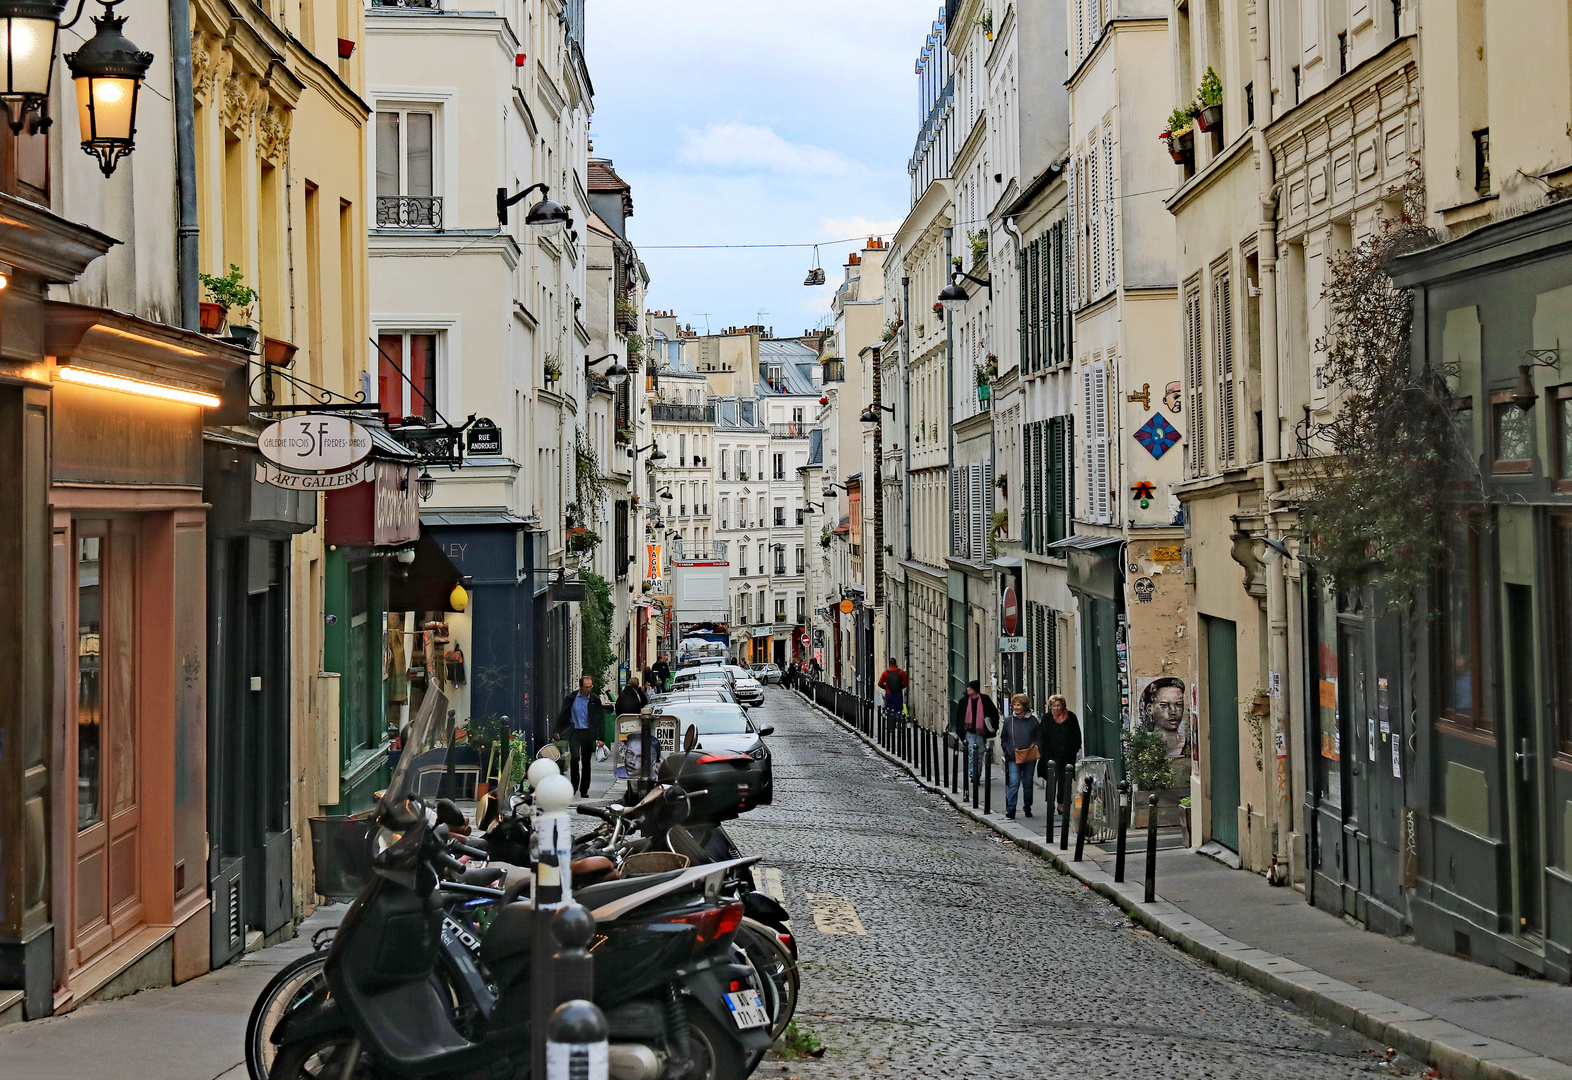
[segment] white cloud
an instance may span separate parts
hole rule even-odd
[[[897,218],[876,221],[860,216],[825,218],[820,224],[820,230],[825,236],[834,238],[869,237],[882,237],[889,240],[901,224],[901,219]]]
[[[686,126],[679,129],[682,141],[677,158],[686,164],[724,169],[758,170],[788,176],[819,176],[862,177],[868,172],[864,166],[833,151],[805,144],[793,144],[768,127],[737,122],[708,123],[701,131]]]

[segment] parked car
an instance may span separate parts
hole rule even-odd
[[[761,683],[781,685],[783,676],[780,667],[773,663],[757,663],[750,665],[749,669]]]
[[[680,702],[718,703],[740,704],[736,695],[732,690],[723,687],[706,685],[701,687],[679,690],[653,696],[648,703],[653,708],[659,705],[667,705]]]
[[[682,668],[672,676],[670,690],[675,691],[702,687],[709,689],[720,687],[734,691],[734,679],[732,673],[726,667],[718,665],[706,665],[701,667]]]
[[[771,753],[764,738],[774,731],[772,725],[756,726],[739,705],[701,702],[675,702],[651,706],[657,715],[671,716],[678,721],[679,739],[685,739],[690,726],[697,735],[696,753],[688,755],[681,767],[682,783],[692,791],[706,790],[722,805],[739,813],[749,805],[767,805],[773,801],[773,773]],[[746,768],[730,755],[746,755],[749,760]],[[663,761],[662,778],[666,778],[666,766]],[[729,811],[722,816],[736,816]],[[717,760],[707,761],[712,754]]]
[[[725,670],[732,674],[734,687],[739,700],[746,705],[755,706],[763,704],[765,696],[763,683],[756,679],[748,669],[739,665],[728,665]]]

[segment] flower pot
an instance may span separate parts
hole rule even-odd
[[[355,42],[349,39],[337,38],[338,52],[339,59],[348,59],[352,56],[356,46]]]
[[[991,397],[991,386],[988,384],[979,384],[977,388],[978,396],[979,401],[989,401]]]
[[[1204,106],[1197,117],[1198,125],[1203,132],[1209,132],[1215,128],[1220,128],[1223,116],[1223,108],[1221,104]]]
[[[211,302],[200,302],[199,307],[199,328],[202,333],[211,335],[219,333],[223,328],[227,311],[222,305]]]
[[[259,333],[255,327],[230,324],[229,329],[231,339],[250,352],[255,352]]]
[[[1188,130],[1174,137],[1174,142],[1184,154],[1193,155],[1194,149],[1194,134],[1193,130]]]
[[[265,336],[264,341],[263,359],[266,363],[282,367],[287,367],[291,365],[298,350],[297,346],[289,342]]]
[[[1192,832],[1192,807],[1180,806],[1180,825],[1182,830],[1184,847],[1193,847]]]

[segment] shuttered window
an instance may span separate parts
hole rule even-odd
[[[1033,282],[1030,271],[1032,253],[1038,243],[1034,239],[1026,248],[1022,254],[1020,263],[1019,326],[1019,364],[1023,373],[1029,373],[1034,369],[1031,355],[1032,333],[1032,321],[1030,315],[1030,294]]]
[[[1219,467],[1231,467],[1237,464],[1236,392],[1232,335],[1231,286],[1229,274],[1225,271],[1215,275],[1213,282],[1213,296],[1215,368],[1217,387],[1217,423],[1218,441],[1216,449]]]
[[[1088,486],[1090,494],[1090,509],[1092,521],[1107,524],[1111,519],[1110,480],[1110,451],[1108,403],[1108,366],[1099,360],[1090,367],[1091,407],[1088,411],[1088,428],[1086,441],[1090,452],[1088,460]]]
[[[1029,423],[1024,426],[1022,432],[1022,497],[1023,509],[1021,525],[1021,536],[1023,547],[1027,552],[1035,551],[1040,531],[1037,518],[1038,492],[1040,485],[1040,475],[1037,470],[1036,452],[1034,443],[1038,433],[1038,423]]]
[[[1103,164],[1104,186],[1103,212],[1104,224],[1104,239],[1106,259],[1105,281],[1108,289],[1114,288],[1117,282],[1115,255],[1115,237],[1114,222],[1115,200],[1115,187],[1113,163],[1113,141],[1111,126],[1104,129],[1103,138]]]
[[[1068,190],[1070,195],[1068,207],[1068,245],[1064,278],[1068,282],[1067,301],[1072,311],[1079,306],[1078,259],[1078,219],[1077,205],[1079,200],[1078,183],[1078,171],[1076,162],[1072,160],[1068,167]]]
[[[1029,370],[1035,372],[1043,368],[1042,334],[1042,302],[1041,277],[1042,251],[1047,239],[1040,236],[1029,245],[1027,256],[1028,267],[1026,277],[1029,284],[1029,310],[1028,349],[1030,356]]]
[[[1201,297],[1199,289],[1191,289],[1185,296],[1185,373],[1187,397],[1190,473],[1194,478],[1205,474],[1207,462],[1205,441],[1205,372],[1202,358],[1201,323]]]
[[[963,468],[956,466],[949,469],[951,524],[951,554],[957,557],[964,557],[964,547],[966,539],[965,520],[967,476]]]
[[[1100,191],[1098,148],[1094,140],[1087,156],[1086,198],[1085,209],[1089,263],[1088,299],[1101,295],[1103,285],[1101,235],[1099,208]]]
[[[1039,438],[1039,452],[1045,459],[1045,470],[1047,474],[1045,537],[1044,551],[1039,553],[1046,553],[1046,544],[1065,539],[1068,534],[1068,516],[1067,499],[1069,491],[1068,416],[1059,416],[1046,421],[1046,438]]]

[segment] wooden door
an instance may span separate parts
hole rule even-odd
[[[79,967],[142,921],[141,887],[139,757],[141,743],[138,702],[139,672],[137,661],[137,582],[138,536],[134,521],[78,522],[76,537],[76,697],[75,752],[77,771],[77,828],[73,883],[72,967]]]
[[[1237,626],[1233,621],[1203,616],[1206,652],[1208,741],[1207,745],[1210,807],[1210,837],[1233,852],[1239,849],[1238,811],[1240,806],[1240,754],[1237,651]]]

